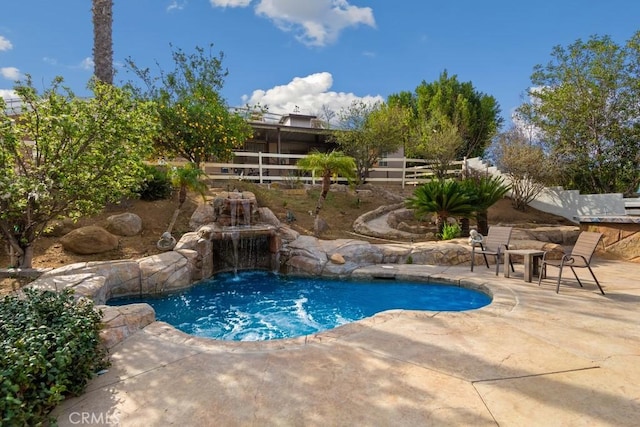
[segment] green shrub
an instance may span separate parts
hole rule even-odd
[[[172,195],[173,187],[167,169],[162,167],[158,167],[151,165],[145,165],[146,173],[146,177],[137,193],[141,200],[150,201],[168,199]]]
[[[461,229],[460,225],[456,223],[457,224],[445,224],[443,228],[442,233],[438,235],[440,236],[441,240],[450,240],[459,237],[461,234]]]
[[[88,381],[96,371],[106,366],[106,353],[100,345],[99,334],[101,314],[94,309],[93,303],[87,300],[75,301],[71,291],[57,292],[26,289],[24,297],[6,296],[0,303],[0,425],[30,425],[47,424],[49,412],[67,395],[78,395],[83,391]]]

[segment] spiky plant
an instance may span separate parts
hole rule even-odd
[[[446,180],[441,179],[431,181],[415,189],[413,197],[407,199],[407,206],[415,210],[417,214],[436,214],[437,234],[442,235],[444,225],[448,217],[465,217],[473,214],[474,208],[471,204],[471,198],[468,192],[460,182],[452,180]]]
[[[503,177],[493,176],[483,176],[476,179],[472,178],[466,179],[462,184],[468,192],[470,197],[470,202],[474,209],[476,217],[478,232],[484,235],[488,234],[488,209],[507,194],[511,187],[505,184]]]

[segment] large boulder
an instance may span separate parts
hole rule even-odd
[[[175,251],[170,251],[164,253],[143,258],[139,262],[141,283],[140,288],[142,294],[153,294],[186,288],[192,283],[193,269],[193,264],[179,252]]]
[[[193,213],[190,219],[189,224],[190,229],[195,231],[201,226],[215,221],[216,215],[213,204],[205,203],[207,204],[200,204]]]
[[[103,344],[108,350],[128,337],[155,321],[155,313],[153,309],[150,305],[143,303],[120,306],[112,306],[100,305],[96,307],[102,312],[102,319],[103,327],[100,332],[100,337]]]
[[[280,221],[270,208],[262,207],[258,208],[259,216],[261,223],[269,224],[277,228],[281,225]]]
[[[119,241],[117,236],[98,226],[87,226],[73,230],[61,238],[61,243],[66,251],[72,252],[78,254],[94,254],[106,252],[112,250],[117,249]]]
[[[142,230],[142,219],[137,215],[133,213],[123,213],[121,214],[113,215],[108,217],[107,220],[106,230],[113,234],[121,236],[134,236],[139,234]]]

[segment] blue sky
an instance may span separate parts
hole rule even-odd
[[[413,91],[422,81],[433,82],[445,69],[461,81],[471,81],[477,90],[496,97],[507,123],[513,109],[523,102],[534,65],[549,62],[554,45],[567,46],[579,39],[586,40],[592,35],[609,35],[619,44],[624,44],[640,27],[640,0],[539,0],[535,1],[477,0],[437,1],[413,0],[114,0],[113,41],[117,83],[132,78],[121,67],[125,58],[131,57],[138,65],[157,71],[156,61],[166,70],[172,70],[169,43],[188,52],[213,43],[215,52],[225,52],[224,65],[229,71],[222,93],[231,107],[260,102],[275,113],[290,113],[296,106],[301,113],[318,114],[324,104],[336,112],[356,100],[385,100],[388,95],[402,91]],[[10,98],[15,79],[29,73],[38,88],[47,87],[54,76],[60,75],[78,95],[87,95],[86,84],[93,72],[91,57],[93,42],[90,0],[3,0],[0,4],[0,95]]]

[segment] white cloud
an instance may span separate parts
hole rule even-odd
[[[0,51],[4,51],[11,50],[13,47],[12,43],[7,39],[3,36],[0,36]]]
[[[4,98],[6,100],[14,99],[18,98],[18,97],[17,93],[13,90],[7,89],[0,89],[0,97]]]
[[[58,65],[58,62],[56,58],[46,57],[44,57],[42,58],[43,62],[44,62],[50,65]]]
[[[181,0],[172,0],[166,10],[168,11],[177,10],[183,10],[188,2],[185,0],[179,1]]]
[[[511,119],[514,127],[521,131],[530,141],[540,141],[543,136],[542,130],[538,128],[525,120],[517,111],[517,106],[511,112]],[[542,92],[548,87],[542,86],[535,87],[530,87],[528,92]],[[539,104],[540,100],[537,98],[529,96],[528,103],[535,104]]]
[[[363,24],[372,27],[376,26],[372,8],[352,6],[347,0],[257,0],[255,4],[255,13],[273,21],[277,27],[286,32],[293,32],[297,40],[308,46],[324,46],[336,41],[342,30]],[[252,0],[209,0],[213,7],[247,7],[252,4]]]
[[[1,76],[6,79],[9,80],[15,81],[20,79],[21,75],[21,74],[18,68],[12,67],[4,67],[0,68],[0,76]]]
[[[86,57],[86,58],[82,60],[79,66],[81,69],[88,70],[93,70],[94,68],[94,62],[92,57]]]
[[[369,95],[362,97],[349,93],[329,91],[333,84],[333,76],[327,72],[320,72],[304,77],[296,77],[287,84],[264,90],[254,90],[250,97],[246,95],[242,97],[244,104],[268,106],[269,112],[277,114],[288,114],[298,111],[303,114],[318,114],[324,106],[337,113],[343,108],[349,107],[353,101],[360,101],[371,104],[384,101],[383,97],[379,95],[373,96]]]
[[[222,8],[231,7],[245,7],[249,6],[252,0],[210,0],[211,5],[215,7],[224,7]]]
[[[293,0],[260,0],[255,9],[257,14],[272,20],[282,31],[293,31],[300,42],[310,46],[323,46],[336,41],[341,31],[349,27],[356,26],[362,24],[375,27],[375,21],[372,9],[368,7],[359,7],[350,5],[347,0],[309,0],[305,1]]]

